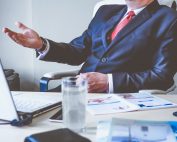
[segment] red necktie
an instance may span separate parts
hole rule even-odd
[[[135,15],[134,11],[129,11],[127,14],[127,15],[123,20],[119,22],[110,35],[111,42],[113,40],[119,32],[120,30],[121,32],[121,28],[122,29],[132,20]]]

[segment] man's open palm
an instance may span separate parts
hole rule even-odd
[[[3,32],[7,34],[12,40],[21,45],[25,47],[34,48],[34,49],[38,49],[42,47],[42,41],[39,35],[38,34],[38,33],[33,30],[29,28],[23,24],[19,22],[16,22],[15,24],[18,28],[22,30],[22,33],[18,33],[11,30],[7,28],[3,28]]]

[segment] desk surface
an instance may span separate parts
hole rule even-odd
[[[54,110],[39,116],[33,119],[33,123],[31,125],[19,128],[8,125],[0,125],[0,137],[2,142],[23,142],[25,137],[35,133],[39,133],[39,132],[52,130],[61,128],[63,127],[62,123],[57,123],[51,122],[47,119],[52,116],[57,110]],[[81,134],[87,137],[94,142],[95,141],[96,131],[96,122],[100,120],[107,119],[112,117],[123,118],[133,119],[142,120],[153,120],[166,121],[171,120],[177,121],[177,117],[175,117],[171,114],[175,111],[177,111],[177,108],[168,108],[164,109],[160,109],[144,111],[138,111],[132,112],[120,113],[108,115],[102,115],[96,116],[90,115],[88,112],[87,117],[87,131],[85,134]],[[171,101],[175,103],[177,103],[177,95],[158,95],[158,96],[166,99]],[[38,92],[34,92],[37,94],[44,94],[45,96],[45,93]],[[60,95],[57,93],[49,93],[52,95]],[[32,93],[30,92],[24,92],[27,93]]]

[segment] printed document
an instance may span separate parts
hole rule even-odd
[[[99,95],[95,95],[89,99],[88,98],[88,103],[87,108],[91,113],[95,115],[106,114],[116,113],[123,112],[127,112],[141,110],[157,109],[162,108],[177,107],[177,104],[173,103],[169,101],[152,95],[147,93],[124,93],[122,94],[113,94]]]

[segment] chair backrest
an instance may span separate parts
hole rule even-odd
[[[93,17],[94,16],[99,8],[103,5],[117,4],[121,5],[125,5],[125,0],[103,0],[99,2],[95,5],[93,13]],[[176,10],[177,10],[176,4],[177,2],[177,0],[158,0],[159,3],[163,5],[166,5]]]

